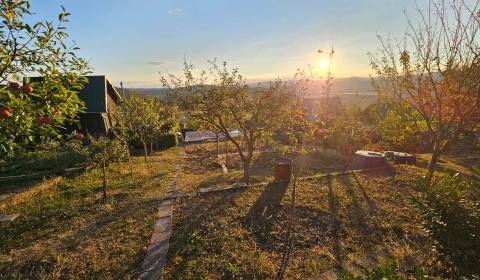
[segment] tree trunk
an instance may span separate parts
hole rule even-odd
[[[128,145],[128,144],[125,140],[124,144],[126,151],[128,159],[128,163],[130,171],[130,175],[131,173],[132,175],[133,171],[131,156],[130,151]]]
[[[244,164],[244,178],[243,176],[244,184],[245,182],[248,186],[250,183],[250,159],[245,159]]]
[[[107,195],[106,189],[107,185],[106,172],[106,165],[105,161],[102,162],[103,178],[103,199],[106,199]]]
[[[254,146],[253,147],[254,143],[252,142],[247,142],[246,140],[247,152],[247,156],[244,160],[244,180],[247,185],[251,184],[250,183],[250,166],[253,154]]]
[[[144,158],[145,162],[147,162],[148,152],[148,150],[146,142],[143,140],[142,141],[142,142],[144,150]]]
[[[154,154],[153,141],[154,140],[151,140],[150,145],[150,155],[153,155]]]
[[[225,163],[228,167],[229,159],[229,154],[228,143],[229,142],[225,141]]]
[[[219,155],[219,136],[217,132],[216,137],[216,154],[218,158]]]
[[[435,144],[431,159],[429,162],[427,169],[427,173],[425,177],[428,184],[430,183],[433,176],[434,170],[435,172],[436,165],[441,154],[441,150],[437,148],[437,145]]]

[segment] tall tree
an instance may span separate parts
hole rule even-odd
[[[207,75],[207,71],[200,71],[197,76],[192,65],[185,63],[183,78],[172,75],[162,77],[163,85],[169,88],[180,109],[190,118],[198,120],[203,128],[208,129],[224,137],[233,143],[243,163],[244,175],[243,179],[245,183],[250,184],[250,169],[256,141],[263,137],[267,137],[287,119],[290,100],[297,94],[297,83],[272,82],[267,86],[249,87],[243,77],[236,68],[229,70],[226,63],[219,65],[214,61],[210,61],[212,66]],[[239,138],[232,134],[233,129],[240,129],[245,146],[244,148]]]
[[[371,55],[371,63],[380,78],[374,83],[379,92],[390,95],[399,102],[406,103],[422,117],[427,127],[427,132],[431,142],[432,157],[428,165],[427,179],[430,180],[438,160],[449,144],[457,140],[461,132],[480,122],[480,52],[480,40],[478,33],[480,26],[479,1],[435,0],[430,0],[424,10],[417,8],[419,23],[409,22],[409,27],[404,40],[395,44],[388,40],[380,39],[381,49],[378,53]]]

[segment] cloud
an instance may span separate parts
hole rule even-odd
[[[177,7],[177,8],[172,9],[168,11],[169,14],[175,16],[182,16],[183,14],[183,10]]]
[[[146,62],[146,64],[153,65],[157,66],[166,64],[166,62],[164,61],[150,61]]]

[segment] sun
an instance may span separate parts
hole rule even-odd
[[[324,59],[320,61],[318,65],[320,70],[324,71],[328,69],[329,67],[329,61],[326,59]]]

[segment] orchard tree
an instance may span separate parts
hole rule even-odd
[[[378,53],[371,56],[372,66],[380,78],[374,83],[379,92],[390,96],[400,103],[406,103],[421,116],[425,123],[431,145],[432,157],[428,165],[427,180],[431,179],[438,160],[449,144],[457,140],[462,131],[467,130],[476,125],[480,122],[480,39],[478,34],[480,23],[479,1],[458,1],[454,0],[444,1],[431,0],[427,4],[427,10],[418,9],[420,21],[416,24],[410,22],[404,41],[394,44],[389,40],[380,40],[382,48]]]
[[[124,131],[121,133],[126,138],[125,141],[139,141],[143,144],[145,161],[147,161],[148,155],[148,148],[147,144],[153,145],[154,138],[160,134],[169,132],[176,128],[176,119],[175,121],[176,111],[172,108],[168,108],[169,105],[154,97],[143,97],[136,95],[128,95],[121,103],[116,113],[117,127],[120,131]]]
[[[184,63],[184,78],[171,75],[162,78],[163,85],[170,89],[173,98],[178,104],[180,109],[186,114],[187,118],[197,120],[203,128],[208,129],[232,142],[236,149],[243,163],[244,175],[243,181],[249,185],[250,179],[250,168],[256,142],[263,137],[267,137],[287,119],[288,115],[289,102],[296,93],[296,83],[286,83],[278,81],[272,82],[267,86],[260,86],[252,88],[247,85],[245,79],[239,73],[238,69],[229,70],[225,62],[220,66],[214,61],[210,61],[212,66],[209,71],[200,71],[197,75],[193,65]],[[232,129],[240,129],[245,144],[244,148],[239,138],[233,137]]]
[[[30,24],[28,18],[31,14],[29,1],[0,0],[0,62],[0,84],[5,84],[8,80],[8,85],[0,88],[0,153],[0,157],[4,158],[12,155],[18,150],[35,147],[39,143],[44,143],[61,139],[61,131],[66,123],[75,123],[77,114],[84,106],[77,94],[82,88],[87,80],[81,76],[89,72],[89,68],[86,62],[75,54],[77,47],[68,45],[68,36],[65,30],[65,24],[68,20],[69,14],[63,8],[56,23],[49,21],[41,21]],[[23,86],[19,81],[26,75],[39,75],[43,77],[42,82],[30,83],[29,79],[23,79]]]
[[[175,105],[160,99],[161,98],[152,98],[147,101],[152,103],[151,105],[154,111],[157,115],[152,126],[152,130],[150,144],[151,153],[153,154],[153,147],[157,141],[156,140],[161,136],[171,134],[176,132],[178,128],[179,113],[177,108]]]
[[[102,191],[104,200],[107,196],[107,173],[106,168],[110,165],[114,163],[118,164],[122,162],[127,161],[129,157],[128,150],[120,139],[116,138],[101,137],[97,138],[88,136],[88,145],[84,145],[82,135],[82,139],[76,139],[69,143],[69,148],[73,151],[87,158],[87,162],[91,165],[102,169],[102,177],[103,185]]]

